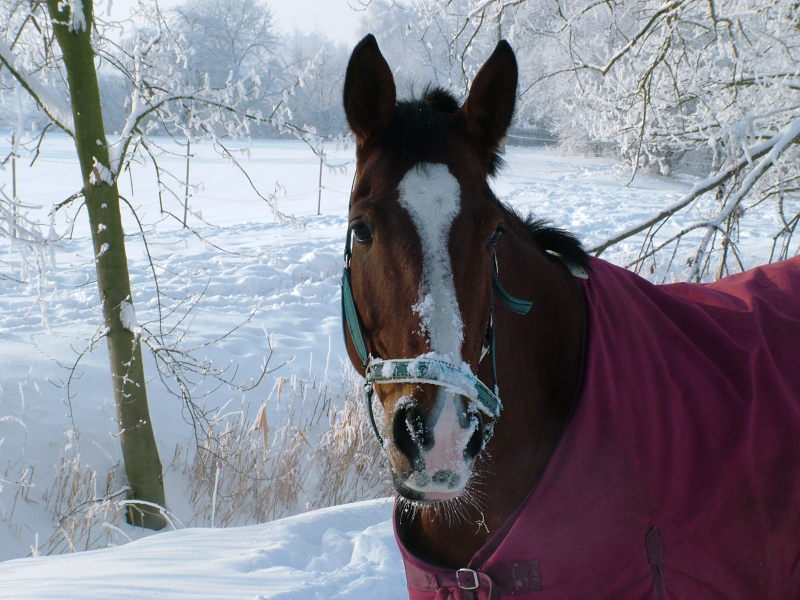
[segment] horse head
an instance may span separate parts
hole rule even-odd
[[[397,103],[393,76],[373,36],[368,36],[352,51],[344,86],[344,109],[357,143],[357,167],[349,214],[347,291],[352,297],[352,320],[359,321],[358,332],[349,331],[348,348],[354,363],[375,385],[376,427],[388,455],[397,491],[406,498],[425,503],[459,497],[470,481],[473,463],[490,438],[501,405],[494,394],[489,355],[496,248],[505,230],[506,214],[490,190],[487,179],[499,167],[497,149],[513,116],[518,72],[512,49],[502,41],[477,75],[462,106],[446,91],[430,88],[420,100]],[[363,349],[354,342],[363,330]]]

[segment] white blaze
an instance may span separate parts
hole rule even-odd
[[[463,341],[463,325],[456,296],[448,245],[449,235],[453,221],[460,211],[460,185],[444,164],[423,163],[409,170],[399,184],[399,202],[409,213],[420,237],[422,254],[422,277],[419,290],[419,300],[412,310],[420,316],[423,333],[428,336],[432,352],[456,364],[461,364],[461,348]]]
[[[453,221],[460,211],[460,185],[444,164],[423,163],[413,168],[404,176],[399,185],[399,202],[408,212],[417,230],[421,242],[422,272],[419,288],[419,298],[413,309],[420,318],[422,331],[429,339],[431,354],[455,365],[462,365],[463,324],[456,294],[448,244]],[[463,429],[458,422],[457,395],[441,387],[437,399],[438,408],[432,417],[434,447],[424,454],[426,470],[430,474],[446,470],[458,475],[461,487],[468,477],[463,451],[476,425]],[[433,483],[423,486],[426,492],[444,491],[452,493],[450,486]]]

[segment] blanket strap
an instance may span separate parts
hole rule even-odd
[[[476,597],[482,600],[494,600],[497,594],[510,595],[520,595],[542,590],[539,560],[528,560],[493,564],[482,570],[465,568],[461,569],[436,569],[435,571],[423,570],[409,561],[405,562],[406,575],[408,587],[424,592],[435,593],[444,590],[454,592],[453,597],[464,597],[463,591],[473,591]]]

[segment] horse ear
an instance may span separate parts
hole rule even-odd
[[[461,109],[469,132],[472,136],[476,137],[489,153],[494,152],[505,135],[514,113],[518,75],[517,62],[512,48],[505,40],[501,40],[490,57],[478,72],[472,84],[466,101]]]
[[[369,34],[360,41],[353,51],[348,64],[344,85],[343,102],[348,122],[359,144],[363,144],[369,137],[380,132],[388,123],[394,110],[396,99],[396,88],[390,68],[380,51],[375,37]]]

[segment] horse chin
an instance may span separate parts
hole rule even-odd
[[[463,493],[464,489],[448,493],[438,492],[424,492],[414,489],[403,484],[395,482],[395,489],[399,496],[415,504],[422,505],[433,505],[453,500],[459,497]]]
[[[440,486],[436,486],[432,489],[420,489],[412,482],[419,477],[413,475],[410,477],[402,477],[393,472],[393,481],[395,489],[399,496],[416,504],[426,504],[424,505],[436,504],[455,500],[465,493],[466,489],[466,484],[468,477],[464,477],[460,485],[445,489]]]

